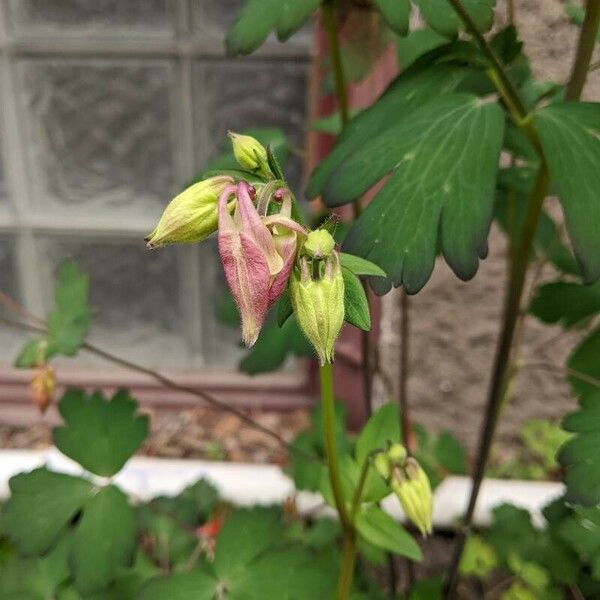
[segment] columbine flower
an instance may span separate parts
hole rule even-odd
[[[247,346],[253,345],[258,336],[268,310],[284,290],[295,258],[298,234],[305,234],[304,229],[289,217],[292,202],[284,200],[280,214],[265,217],[259,214],[252,201],[257,192],[245,182],[241,182],[236,186],[228,186],[219,197],[219,227],[218,242],[220,255],[229,287],[240,312],[242,323],[242,339]],[[237,199],[233,217],[228,210],[228,200],[234,193]]]
[[[149,248],[154,248],[175,243],[189,243],[202,241],[217,229],[218,220],[217,203],[219,197],[225,188],[233,183],[233,178],[226,176],[215,176],[194,184],[174,198],[165,209],[156,228],[145,240]]]
[[[238,163],[245,169],[266,177],[267,179],[271,178],[271,171],[268,164],[268,159],[267,152],[263,145],[252,136],[245,135],[229,132],[228,134],[232,142],[234,156]]]
[[[393,444],[388,451],[375,456],[374,465],[379,474],[386,480],[397,497],[407,518],[413,522],[424,536],[430,534],[432,530],[432,521],[433,499],[430,483],[426,473],[415,459],[407,456],[406,449],[400,444]]]
[[[332,251],[330,255],[314,264],[304,255],[300,258],[298,267],[290,277],[290,296],[292,305],[300,327],[317,352],[321,365],[333,361],[335,342],[343,325],[344,317],[344,283],[337,252]]]

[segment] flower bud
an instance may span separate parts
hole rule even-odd
[[[429,480],[425,472],[414,458],[410,457],[405,460],[404,467],[396,466],[392,468],[390,486],[398,498],[405,514],[416,526],[424,536],[432,533],[432,521],[433,499]]]
[[[245,169],[270,178],[271,172],[268,163],[267,151],[263,145],[252,136],[245,135],[229,132],[228,134],[232,142],[234,156],[238,163]]]
[[[387,457],[393,464],[400,465],[404,464],[407,458],[407,453],[406,449],[401,443],[396,443],[391,445],[387,452]]]
[[[303,252],[312,258],[324,258],[329,256],[335,248],[335,241],[329,232],[324,229],[318,229],[309,233],[303,247]]]
[[[54,394],[56,380],[54,371],[50,365],[45,365],[38,368],[30,384],[30,395],[32,400],[43,414],[44,414],[52,401]]]
[[[391,474],[390,463],[389,459],[386,453],[382,452],[377,454],[376,454],[373,460],[373,465],[378,474],[387,482],[390,478]]]
[[[335,343],[344,321],[344,283],[337,253],[333,252],[330,256],[316,264],[309,264],[307,257],[301,257],[299,263],[290,280],[290,294],[292,305],[300,327],[317,352],[321,365],[333,361]],[[315,277],[314,269],[321,271]]]
[[[165,209],[155,230],[145,239],[149,248],[153,248],[176,243],[189,243],[202,241],[212,233],[217,230],[218,222],[217,202],[219,197],[225,188],[233,182],[232,178],[227,176],[216,176],[193,184],[173,199]]]

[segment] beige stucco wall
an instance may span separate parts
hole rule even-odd
[[[503,236],[494,229],[490,236],[490,252],[473,281],[464,283],[456,278],[442,260],[438,262],[433,277],[424,290],[410,299],[411,327],[411,346],[409,394],[413,418],[435,429],[450,429],[471,448],[475,446],[485,400],[499,323],[505,277],[506,249]],[[505,409],[500,427],[499,439],[505,442],[512,440],[522,421],[532,418],[560,417],[574,405],[561,369],[567,355],[581,334],[569,334],[553,339],[561,329],[541,325],[532,319],[527,319],[522,348],[523,359],[555,365],[554,369],[523,369],[518,379],[512,401]],[[563,82],[567,78],[573,58],[578,31],[566,18],[562,2],[558,0],[517,0],[517,21],[537,75]],[[384,369],[390,381],[398,381],[398,365],[399,291],[385,297],[381,342],[381,353]],[[586,98],[600,101],[600,69],[590,77],[585,93]],[[499,20],[504,17],[504,0],[497,0],[500,7]],[[546,270],[544,278],[552,278],[552,270]],[[379,399],[383,395],[378,385]]]

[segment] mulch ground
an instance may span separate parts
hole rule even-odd
[[[151,434],[139,453],[144,455],[174,458],[190,458],[262,463],[284,463],[287,453],[276,440],[242,422],[237,416],[212,409],[202,407],[176,413],[162,411],[158,412],[149,411],[151,418]],[[0,424],[0,448],[17,448],[42,449],[51,445],[51,425],[40,417],[40,421],[28,425]],[[287,441],[292,441],[296,434],[309,424],[308,411],[298,409],[290,411],[247,411],[248,415],[265,427],[276,432]]]

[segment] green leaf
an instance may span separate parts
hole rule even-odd
[[[136,600],[213,600],[217,589],[217,583],[215,579],[205,573],[193,571],[193,572],[175,574],[169,577],[160,577],[152,580],[144,586]]]
[[[319,6],[319,0],[280,0],[280,11],[277,26],[277,37],[279,41],[285,41],[303,25],[307,19]]]
[[[600,362],[598,358],[600,355],[600,328],[597,328],[581,341],[569,357],[567,362],[567,366],[570,370],[569,375],[569,382],[577,394],[581,397],[594,393],[598,388],[598,382],[600,382]]]
[[[395,403],[390,402],[383,405],[374,412],[362,430],[356,442],[355,451],[355,459],[360,466],[373,450],[386,449],[388,443],[397,443],[401,440],[400,421],[398,408]]]
[[[274,544],[281,536],[282,523],[280,510],[275,509],[259,508],[237,510],[226,519],[218,536],[213,566],[219,578],[225,580],[232,579],[246,568],[247,564]]]
[[[53,440],[58,449],[70,458],[74,460],[87,470],[98,475],[108,477],[115,475],[146,439],[148,432],[148,416],[135,414],[137,404],[127,391],[122,390],[118,392],[109,400],[105,400],[100,391],[88,396],[80,390],[68,390],[60,401],[59,410],[65,422],[64,426],[53,429]]]
[[[290,316],[293,314],[293,309],[289,292],[287,288],[286,289],[281,296],[278,301],[277,308],[277,322],[280,328],[282,327]]]
[[[435,457],[444,470],[453,474],[466,474],[468,470],[466,452],[464,448],[456,438],[449,431],[445,431],[440,434],[435,443],[434,450]]]
[[[564,430],[575,434],[561,449],[558,456],[559,461],[567,470],[565,480],[567,487],[567,501],[587,506],[594,506],[600,503],[600,390],[583,397],[579,410],[567,416],[563,422]]]
[[[374,0],[375,5],[379,11],[383,19],[390,28],[397,34],[404,37],[408,32],[409,28],[410,6],[409,0]]]
[[[274,323],[269,323],[263,327],[256,343],[247,353],[240,363],[239,367],[241,371],[253,375],[273,371],[281,367],[290,354],[297,356],[314,356],[314,350],[299,328],[296,318],[292,315],[281,327]]]
[[[104,588],[114,579],[120,568],[128,566],[132,563],[136,544],[136,521],[134,513],[125,495],[113,485],[108,485],[100,490],[86,505],[83,515],[74,535],[72,555],[73,572],[77,589],[84,594]]]
[[[410,67],[417,59],[428,52],[448,43],[448,39],[429,28],[422,29],[411,31],[406,37],[398,38],[397,43],[398,57],[399,63],[404,70]]]
[[[59,353],[68,356],[74,355],[84,342],[91,319],[88,304],[88,277],[80,272],[74,263],[67,262],[61,265],[58,274],[54,307],[48,317],[47,323],[49,344],[48,355]]]
[[[45,467],[11,477],[9,482],[11,497],[2,508],[0,523],[0,529],[17,547],[24,555],[41,554],[47,551],[63,532],[71,520],[83,507],[95,489],[90,482],[80,478],[48,471]]]
[[[479,536],[475,535],[471,535],[467,540],[462,556],[460,564],[460,573],[465,576],[473,576],[482,579],[486,579],[491,572],[496,568],[498,561],[494,549]]]
[[[564,520],[557,528],[559,537],[567,542],[579,555],[580,559],[587,561],[600,550],[600,514],[600,509],[596,506],[588,508],[577,507],[572,515]]]
[[[372,544],[387,551],[404,556],[415,561],[422,561],[422,553],[419,546],[409,533],[398,523],[390,516],[377,506],[372,506],[363,510],[357,515],[356,524],[358,533]]]
[[[425,579],[418,581],[411,587],[409,597],[408,595],[408,600],[443,600],[444,582],[441,578],[437,577],[435,578]]]
[[[345,313],[344,320],[362,330],[369,331],[371,327],[370,309],[364,288],[357,276],[348,269],[343,267],[342,272],[344,283],[344,303]]]
[[[337,576],[334,565],[331,560],[324,562],[311,555],[307,550],[297,546],[292,546],[271,550],[253,560],[233,577],[225,580],[229,593],[225,596],[229,600],[264,600],[268,599],[287,600],[301,600],[333,597]]]
[[[441,2],[438,0],[412,0],[419,8],[423,17],[432,29],[445,36],[450,37],[455,37],[458,33],[459,29],[463,29],[463,24],[460,18],[448,2]],[[479,31],[485,32],[492,26],[494,15],[495,0],[462,0],[462,4],[473,20]]]
[[[338,139],[335,147],[313,172],[307,187],[306,194],[308,198],[313,198],[321,194],[329,180],[347,157],[389,127],[389,123],[394,123],[399,115],[405,114],[442,95],[452,92],[466,77],[470,71],[463,66],[448,63],[436,65],[429,64],[452,45],[446,46],[422,57],[420,61],[394,79],[376,102],[349,122]],[[328,206],[335,206],[341,203],[325,197]]]
[[[600,163],[600,103],[570,103],[552,104],[537,111],[534,116],[534,122],[538,131],[552,180],[558,190],[565,216],[566,226],[577,258],[581,266],[585,281],[590,283],[600,278],[600,237],[597,232],[600,221],[600,197],[597,192],[600,187],[600,169],[597,168]]]
[[[332,135],[339,135],[343,128],[340,113],[336,111],[324,117],[311,121],[309,128],[310,130]],[[362,111],[358,109],[351,109],[349,112],[349,118],[352,119]]]
[[[17,368],[32,368],[36,366],[40,358],[40,345],[44,341],[39,339],[32,339],[25,344],[15,361],[14,366]],[[43,353],[45,358],[46,352]]]
[[[68,555],[70,546],[70,536],[63,536],[51,550],[44,556],[40,558],[26,558],[13,553],[5,564],[0,564],[0,597],[6,600],[46,600],[55,597],[60,585],[68,579],[69,575]]]
[[[417,293],[430,278],[438,248],[438,235],[444,257],[456,274],[463,280],[471,279],[478,267],[478,259],[487,255],[487,236],[492,215],[495,180],[502,141],[504,118],[498,104],[484,103],[472,96],[455,94],[441,97],[418,110],[397,118],[395,123],[348,157],[330,179],[324,191],[325,196],[342,202],[361,195],[390,170],[394,171],[384,186],[371,202],[349,232],[344,243],[345,250],[373,261],[383,269],[396,285],[402,284],[408,293]]]
[[[230,56],[250,54],[260,46],[266,39],[270,32],[276,29],[278,38],[283,41],[300,28],[308,17],[318,6],[320,0],[247,0],[234,24],[227,34],[226,41],[227,52]]]
[[[538,288],[530,306],[530,313],[546,323],[560,323],[565,327],[569,328],[594,315],[600,313],[600,281],[588,286],[575,283],[560,281],[546,284]]]
[[[340,261],[341,265],[353,273],[358,276],[365,276],[386,277],[386,273],[377,265],[363,258],[342,252],[340,255]]]

